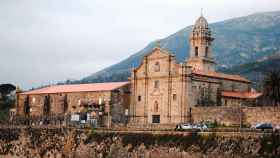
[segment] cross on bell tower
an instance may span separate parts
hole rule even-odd
[[[193,68],[193,69],[203,71],[215,71],[215,66],[216,64],[213,57],[212,52],[212,43],[214,39],[211,35],[211,31],[208,25],[208,24],[207,20],[203,17],[202,12],[202,8],[201,10],[201,15],[196,21],[192,31],[189,38],[190,46],[190,56],[188,60],[187,59],[187,64]]]

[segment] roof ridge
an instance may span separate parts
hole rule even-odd
[[[126,81],[122,82],[110,82],[96,83],[78,84],[73,84],[57,85],[53,85],[46,87],[28,91],[21,93],[22,94],[44,94],[63,93],[80,92],[84,92],[103,91],[110,91],[121,87],[129,83],[129,81]]]

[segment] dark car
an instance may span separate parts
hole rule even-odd
[[[255,127],[255,129],[259,129],[263,130],[268,129],[273,129],[273,126],[271,124],[267,123],[263,123],[261,124],[257,124]]]

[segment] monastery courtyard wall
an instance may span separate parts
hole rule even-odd
[[[197,122],[209,120],[210,121],[217,121],[218,124],[229,125],[239,125],[240,123],[240,119],[242,119],[242,123],[248,125],[254,125],[258,123],[270,123],[274,125],[278,125],[280,122],[280,107],[274,107],[271,106],[267,107],[241,107],[243,108],[237,107],[194,107],[192,108],[191,117],[193,122]]]

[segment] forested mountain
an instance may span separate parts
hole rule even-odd
[[[213,49],[214,55],[218,64],[218,69],[230,73],[239,73],[246,76],[250,79],[256,80],[258,74],[257,70],[262,69],[263,66],[268,67],[272,66],[279,59],[274,59],[264,60],[264,59],[280,51],[280,11],[275,12],[258,13],[243,17],[231,19],[225,21],[209,24],[215,39]],[[130,74],[130,70],[132,66],[138,66],[144,55],[148,53],[154,48],[156,41],[153,41],[140,51],[120,62],[82,79],[76,82],[81,83],[115,81],[120,81],[127,80],[127,78]],[[181,30],[163,39],[160,39],[160,43],[161,47],[168,50],[176,55],[177,62],[184,62],[185,58],[189,56],[189,44],[188,39],[192,26],[187,26]],[[255,69],[254,67],[260,67]]]

